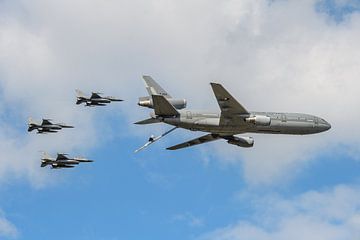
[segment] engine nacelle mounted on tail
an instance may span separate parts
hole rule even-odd
[[[255,116],[252,116],[245,119],[246,122],[251,123],[255,125],[262,126],[269,126],[271,123],[271,118],[267,116],[259,115]]]
[[[186,100],[187,99],[175,99],[169,98],[171,99],[167,99],[170,103],[172,105],[177,109],[181,109],[186,108],[187,103]],[[154,108],[153,102],[151,97],[140,97],[139,100],[138,105],[143,107]]]
[[[234,137],[230,139],[227,142],[230,144],[235,145],[237,146],[246,148],[253,147],[254,143],[254,139],[251,137]]]
[[[174,98],[168,93],[150,76],[143,76],[143,78],[145,82],[145,86],[147,91],[149,95],[145,97],[140,97],[138,103],[139,106],[146,107],[154,109],[154,103],[153,105],[152,95],[160,95],[166,98],[166,99],[174,108],[179,110],[180,109],[186,108],[187,103],[185,99],[176,99]]]

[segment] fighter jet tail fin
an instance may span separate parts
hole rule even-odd
[[[28,120],[28,125],[35,124],[36,124],[34,120],[33,121],[32,117],[29,117]]]
[[[42,158],[45,159],[51,159],[51,157],[47,152],[43,151],[41,151],[42,155]]]
[[[37,123],[33,121],[33,120],[30,116],[28,119],[28,132],[30,132],[34,130],[35,129],[37,128],[33,125],[37,125]]]
[[[167,98],[171,98],[171,97],[156,81],[150,76],[143,76],[143,78],[145,82],[146,88],[149,94],[149,96],[154,95],[159,95],[164,96]]]
[[[175,109],[173,105],[171,105],[167,99],[163,96],[159,95],[152,95],[152,96],[154,107],[155,114],[159,116],[178,116],[179,114],[179,112]]]
[[[85,103],[87,98],[84,93],[78,89],[75,90],[76,94],[76,98],[77,98],[76,104],[78,105],[83,103],[84,101]]]
[[[77,97],[81,98],[85,98],[85,95],[81,90],[77,89],[75,90]]]

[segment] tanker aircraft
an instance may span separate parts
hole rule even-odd
[[[332,127],[328,122],[319,117],[307,114],[297,113],[259,112],[249,111],[240,104],[221,84],[215,83],[210,83],[221,111],[219,112],[196,111],[190,110],[177,110],[163,95],[152,95],[152,99],[154,110],[151,114],[151,118],[135,123],[136,124],[149,124],[162,122],[175,127],[158,137],[151,137],[147,143],[136,151],[136,153],[163,137],[177,128],[182,128],[194,131],[198,131],[207,132],[207,134],[198,138],[167,148],[169,150],[176,150],[221,139],[225,140],[230,144],[246,148],[253,147],[254,143],[254,139],[249,136],[234,136],[239,134],[250,133],[280,134],[303,135],[320,133],[328,130]]]
[[[55,123],[55,124],[51,122],[51,119],[43,119],[41,124],[34,122],[31,117],[30,117],[28,121],[28,132],[30,132],[36,129],[38,134],[51,133],[55,133],[64,128],[74,128],[73,126],[67,125],[63,123]]]
[[[85,106],[105,106],[110,103],[113,102],[119,102],[124,100],[122,100],[111,96],[101,97],[102,93],[94,92],[92,92],[91,96],[87,97],[83,92],[77,89],[76,90],[77,99],[76,104],[78,105],[84,103],[85,103]]]

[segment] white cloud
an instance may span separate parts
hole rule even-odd
[[[191,213],[189,212],[185,212],[187,213],[180,214],[176,214],[173,218],[174,221],[181,222],[185,222],[188,226],[193,227],[200,227],[204,226],[204,221],[202,218],[196,217]]]
[[[252,221],[241,221],[236,224],[210,232],[198,238],[204,240],[218,239],[216,240],[239,239],[266,240],[271,239],[276,239],[283,240],[288,239],[341,240],[354,240],[360,238],[360,200],[360,192],[358,188],[346,186],[337,186],[330,190],[322,192],[311,191],[291,199],[287,199],[271,196],[263,197],[254,203],[255,213]]]
[[[2,236],[8,238],[16,238],[19,234],[19,233],[16,227],[4,217],[4,215],[0,210],[0,236]]]

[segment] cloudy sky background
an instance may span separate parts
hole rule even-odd
[[[267,0],[182,1],[156,0],[88,1],[0,0],[0,239],[96,239],[252,239],[256,240],[279,239],[360,239],[360,195],[359,120],[360,32],[360,2],[356,0]],[[142,145],[150,134],[159,134],[170,127],[161,125],[137,127],[132,122],[148,117],[149,111],[136,106],[137,97],[147,95],[141,78],[143,74],[151,75],[174,96],[187,98],[189,108],[219,110],[208,82],[221,82],[247,109],[260,111],[301,112],[322,116],[332,124],[332,131],[312,136],[271,136],[253,135],[256,145],[251,149],[243,149],[220,142],[175,152],[166,152],[166,147],[202,134],[178,130],[145,151],[135,155],[132,151]],[[55,171],[39,168],[40,150],[51,153],[66,152],[95,159],[95,163],[64,171]],[[89,92],[94,90],[124,98],[126,102],[113,104],[105,108],[86,108],[74,105],[76,88]],[[46,117],[75,125],[76,129],[66,130],[56,135],[40,136],[26,133],[26,120],[30,116],[37,120]]]

